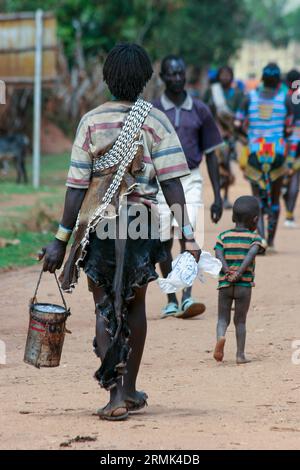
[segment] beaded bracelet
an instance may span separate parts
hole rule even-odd
[[[69,240],[72,234],[73,229],[68,229],[62,225],[60,224],[57,232],[55,236],[57,239],[66,243],[68,243]]]

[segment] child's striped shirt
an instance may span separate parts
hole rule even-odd
[[[222,250],[226,261],[229,267],[232,267],[237,270],[241,266],[251,247],[256,244],[260,246],[260,252],[264,251],[266,247],[264,241],[258,234],[247,229],[231,229],[226,231],[225,231],[218,235],[215,249]],[[250,287],[254,286],[255,259],[243,274],[241,278],[235,285]],[[219,284],[218,288],[227,287],[233,284],[226,279],[225,273],[221,270],[219,277]]]

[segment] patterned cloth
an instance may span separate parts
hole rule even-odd
[[[250,147],[255,139],[263,137],[267,139],[271,139],[275,142],[284,137],[284,129],[287,117],[286,94],[283,90],[271,97],[267,96],[260,90],[253,90],[250,94],[250,99],[248,111],[249,127],[248,135],[249,134]]]
[[[208,153],[223,145],[223,141],[214,119],[208,107],[203,102],[198,99],[194,98],[187,94],[185,101],[178,107],[163,94],[159,99],[153,102],[154,106],[164,112],[173,125],[178,135],[190,169],[198,168],[202,160],[204,153]]]
[[[285,126],[291,124],[293,116],[293,111],[290,98],[285,90],[281,88],[275,90],[259,87],[258,89],[252,90],[242,103],[236,114],[236,119],[243,121],[248,120],[248,135],[250,144],[258,138],[273,139],[273,141],[284,137],[284,132]]]
[[[218,235],[216,244],[214,250],[222,250],[226,261],[229,267],[232,267],[237,270],[242,264],[250,249],[254,245],[259,245],[260,249],[260,252],[264,252],[266,248],[266,245],[262,238],[255,232],[245,229],[232,229],[225,231]],[[255,262],[254,260],[244,273],[240,280],[234,284],[236,285],[250,287],[254,286],[254,280]],[[221,270],[219,277],[219,283],[218,288],[228,287],[233,284],[228,281],[227,282],[225,273]]]
[[[292,128],[293,130],[291,135],[288,139],[287,165],[288,168],[292,170],[297,171],[300,169],[300,118],[294,120]]]
[[[295,172],[300,170],[300,103],[298,103],[298,99],[294,103],[293,96],[295,92],[297,97],[299,91],[291,88],[288,93],[290,99],[293,112],[292,132],[288,139],[288,146],[286,163],[289,170],[293,170]]]
[[[271,190],[272,182],[283,176],[286,172],[285,160],[286,152],[285,128],[292,124],[293,113],[290,99],[285,89],[281,87],[275,90],[262,87],[251,91],[235,117],[239,120],[248,120],[249,158],[245,170],[245,176],[253,183],[259,186],[260,190],[264,193],[263,197],[268,207],[271,208]]]
[[[159,110],[152,108],[142,127],[142,137],[144,149],[144,169],[136,178],[136,182],[140,185],[128,196],[128,202],[142,202],[148,205],[156,202],[156,195],[158,191],[158,182],[187,175],[190,173],[180,142],[174,129],[166,116]],[[118,135],[132,104],[122,102],[112,101],[99,106],[83,116],[79,125],[73,146],[69,171],[66,186],[76,188],[89,188],[92,172],[92,153],[97,154],[113,144]]]

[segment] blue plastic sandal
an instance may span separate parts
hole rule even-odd
[[[202,303],[200,303],[195,300],[191,297],[189,297],[182,302],[181,307],[181,312],[175,315],[178,318],[183,318],[183,319],[187,318],[191,318],[195,316],[200,315],[205,312],[206,306]]]
[[[181,310],[179,308],[178,304],[177,304],[174,302],[170,302],[163,308],[161,314],[161,318],[165,318],[177,315],[177,314],[181,313]]]

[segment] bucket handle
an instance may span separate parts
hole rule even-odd
[[[60,293],[63,303],[63,304],[68,315],[70,315],[70,309],[67,308],[67,305],[61,289],[56,273],[54,271],[54,276]],[[39,276],[34,295],[31,301],[32,304],[36,303],[37,299],[36,297],[43,273],[43,269],[42,269]]]

